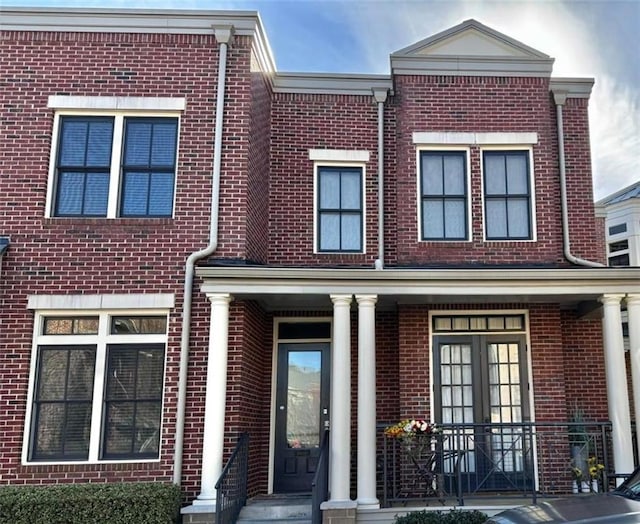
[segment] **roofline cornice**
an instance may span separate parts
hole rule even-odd
[[[391,77],[384,75],[348,74],[316,73],[294,73],[277,73],[273,78],[274,92],[279,93],[331,94],[360,95],[372,95],[372,89],[386,89],[391,91],[393,87]]]
[[[504,57],[439,56],[390,56],[392,75],[433,75],[456,76],[483,76],[506,77],[550,77],[554,60],[550,58]]]
[[[590,98],[593,86],[595,82],[594,78],[589,78],[555,77],[550,79],[550,91],[555,92],[565,92],[568,98]]]

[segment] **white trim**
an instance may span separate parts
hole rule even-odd
[[[436,145],[440,144],[451,145],[531,145],[538,143],[538,136],[537,132],[413,132],[412,139],[414,144],[429,145]]]
[[[170,218],[175,217],[177,194],[177,184],[179,173],[179,162],[181,122],[181,114],[178,110],[160,109],[117,110],[106,108],[93,108],[89,107],[93,102],[98,101],[95,105],[108,105],[108,99],[118,99],[127,100],[129,97],[80,97],[52,96],[48,99],[56,98],[65,99],[77,99],[79,105],[68,103],[73,108],[55,109],[47,188],[45,218],[53,218],[61,220],[92,218],[102,219],[106,220],[120,218],[118,211],[120,202],[121,180],[122,176],[120,167],[121,163],[124,131],[124,121],[126,117],[175,118],[177,122],[175,153],[175,167],[173,185],[172,213]],[[88,217],[84,215],[72,216],[55,216],[54,207],[56,181],[56,166],[60,136],[60,119],[64,116],[103,116],[114,117],[107,209],[106,216],[98,217]],[[132,99],[140,101],[142,105],[152,105],[141,101],[169,100],[185,100],[183,99],[158,99],[139,97],[132,97]],[[146,220],[151,217],[142,216],[138,217],[125,217]],[[92,99],[85,107],[81,107],[82,101]]]
[[[143,309],[154,310],[167,310],[175,306],[175,294],[169,294],[107,294],[85,295],[29,295],[27,309],[44,311],[53,310],[83,310],[83,315],[88,310],[100,310],[104,309],[115,310],[127,309],[134,310],[139,314],[139,310]]]
[[[363,150],[350,150],[328,149],[309,149],[309,159],[313,161],[322,162],[351,162],[358,163],[369,162],[370,156],[369,151]]]
[[[329,255],[357,255],[366,254],[367,240],[366,217],[366,209],[367,205],[366,198],[366,164],[361,161],[315,161],[313,167],[313,253],[320,256]],[[359,251],[320,251],[319,245],[318,232],[319,227],[318,220],[318,198],[319,194],[318,179],[318,167],[347,167],[352,168],[356,167],[361,169],[361,186],[362,214],[362,249]],[[310,150],[310,156],[312,151],[326,151],[324,150]],[[345,150],[326,150],[329,151],[337,151],[341,152]]]
[[[172,98],[168,97],[138,97],[116,96],[85,96],[49,95],[48,100],[47,107],[59,110],[66,109],[99,110],[126,111],[182,111],[186,109],[186,99],[183,97]]]
[[[442,243],[461,242],[471,242],[473,239],[473,231],[472,208],[471,202],[472,198],[471,185],[471,169],[470,148],[457,146],[420,146],[416,148],[416,166],[417,170],[416,185],[417,204],[418,234],[417,242],[421,243],[432,242]],[[423,225],[421,203],[422,205],[421,184],[421,167],[420,156],[423,151],[445,152],[450,151],[456,151],[465,152],[466,162],[465,182],[466,186],[466,216],[467,238],[463,239],[422,239],[422,227]]]
[[[482,202],[482,214],[483,226],[482,230],[483,238],[483,242],[489,243],[496,242],[521,242],[528,243],[537,242],[537,231],[536,208],[534,166],[533,147],[526,145],[514,145],[507,146],[493,146],[481,147],[480,152],[481,194]],[[484,181],[484,151],[528,151],[529,169],[530,209],[531,231],[531,239],[513,239],[509,238],[503,239],[487,239],[487,230]]]
[[[40,302],[44,307],[36,310],[34,321],[28,388],[28,392],[21,459],[22,465],[71,465],[117,463],[156,463],[161,461],[165,410],[165,391],[163,387],[160,416],[158,458],[99,459],[103,427],[102,421],[103,413],[107,348],[108,344],[160,344],[164,345],[163,384],[166,384],[168,341],[169,311],[165,309],[134,309],[80,307],[78,303],[90,304],[88,300],[69,301],[59,300],[62,296],[31,295],[29,299],[29,307]],[[91,420],[88,458],[84,460],[29,460],[36,379],[38,347],[53,345],[95,345],[95,362]],[[71,312],[75,316],[99,316],[98,333],[94,335],[43,335],[44,318]],[[139,316],[145,313],[167,317],[167,331],[162,334],[111,334],[109,329],[111,317],[125,315]],[[123,297],[127,295],[111,295],[111,297]],[[52,308],[53,303],[62,307]],[[71,297],[83,297],[78,294]],[[160,295],[167,298],[172,295]]]
[[[277,380],[277,369],[279,344],[288,342],[295,343],[300,343],[327,342],[331,344],[333,335],[333,317],[329,316],[325,317],[275,317],[273,320],[272,360],[271,387],[271,403],[269,429],[269,451],[268,474],[268,494],[273,494],[275,460],[275,431]],[[331,335],[329,339],[324,338],[310,339],[280,339],[278,336],[278,328],[280,323],[310,323],[308,322],[319,323],[329,322],[331,326]]]

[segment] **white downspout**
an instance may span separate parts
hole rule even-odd
[[[566,101],[567,96],[567,92],[563,91],[553,91],[554,100],[556,105],[559,160],[561,199],[563,241],[564,255],[568,261],[574,264],[590,267],[603,267],[604,265],[600,263],[583,259],[573,255],[570,248],[569,223],[567,194],[566,183],[566,170],[564,141],[563,118],[562,108]]]
[[[378,257],[375,261],[374,266],[376,270],[380,270],[384,269],[384,104],[387,98],[388,89],[374,89],[372,93],[377,104],[378,112]]]
[[[189,344],[191,328],[191,320],[193,285],[195,266],[197,261],[214,253],[218,244],[218,221],[221,163],[223,120],[226,72],[228,47],[233,35],[233,26],[214,27],[215,38],[220,45],[218,68],[217,93],[215,116],[214,155],[213,162],[209,244],[203,249],[193,253],[188,257],[185,268],[185,278],[183,300],[182,325],[176,423],[173,480],[174,484],[181,485],[182,472],[186,402],[187,375],[189,358]]]

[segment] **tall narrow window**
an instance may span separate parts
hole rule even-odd
[[[491,240],[527,240],[532,238],[531,196],[529,166],[529,151],[484,151],[483,158],[485,213],[486,239]]]
[[[107,215],[107,211],[114,119],[110,117],[62,117],[61,121],[58,153],[56,167],[57,178],[55,212],[55,216],[89,216],[102,217]]]
[[[467,207],[466,156],[465,152],[448,152],[422,151],[420,159],[421,178],[420,176],[421,198],[422,240],[464,240],[468,239],[467,226]]]
[[[361,252],[363,248],[363,214],[362,191],[362,169],[350,167],[319,167],[318,172],[318,240],[319,252]]]
[[[171,216],[172,210],[176,152],[177,124],[176,118],[126,118],[122,175],[121,216]]]

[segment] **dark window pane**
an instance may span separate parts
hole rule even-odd
[[[103,433],[102,454],[103,458],[125,458],[129,457],[154,458],[158,456],[164,370],[164,345],[154,344],[142,345],[112,345],[107,347],[107,387],[105,397],[105,415]]]
[[[630,259],[629,254],[624,254],[622,255],[612,256],[608,258],[609,262],[609,266],[618,266],[616,267],[625,266],[629,266],[630,264]]]
[[[125,123],[124,154],[123,163],[123,178],[120,211],[122,216],[171,216],[173,207],[177,133],[177,118],[126,118]]]
[[[91,421],[93,388],[95,368],[95,346],[40,346],[38,350],[38,371],[33,413],[31,459],[36,460],[85,460],[88,455]]]
[[[331,337],[331,324],[328,322],[301,322],[297,323],[279,323],[278,336],[281,339],[325,339]]]
[[[44,319],[44,324],[43,335],[49,335],[98,334],[98,317],[92,316],[90,317],[48,317]]]
[[[625,223],[621,223],[623,224],[620,224],[609,227],[609,233],[610,235],[614,235],[626,232],[627,230],[627,224]]]
[[[628,240],[621,240],[623,241],[614,242],[609,244],[609,252],[612,253],[629,249]]]
[[[58,176],[56,214],[61,215],[80,215],[82,211],[85,173],[67,172],[60,172]]]

